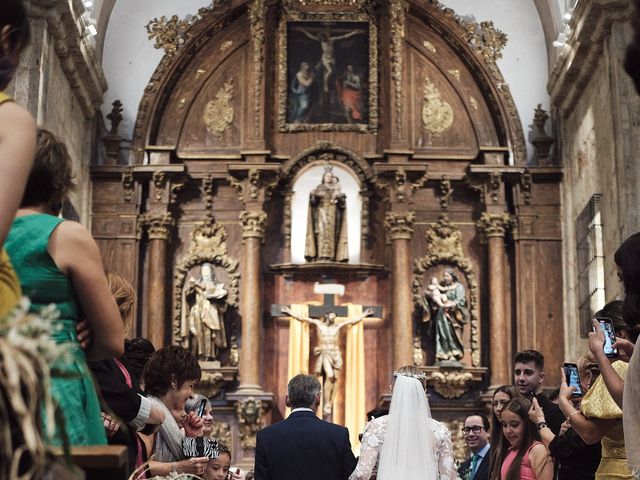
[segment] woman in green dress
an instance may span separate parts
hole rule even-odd
[[[24,7],[19,0],[3,0],[0,10],[0,319],[9,313],[17,304],[21,294],[18,280],[6,253],[2,248],[19,204],[34,157],[36,145],[36,127],[34,119],[27,110],[13,102],[11,98],[3,92],[11,80],[19,63],[20,54],[29,41],[29,23]]]
[[[70,348],[71,358],[63,364],[55,366],[60,373],[52,377],[51,391],[64,417],[65,431],[71,445],[98,445],[107,443],[106,437],[100,414],[100,408],[92,377],[85,360],[102,360],[123,355],[124,327],[114,298],[110,292],[97,245],[88,231],[81,224],[58,217],[62,204],[73,184],[70,158],[65,145],[49,132],[40,129],[38,135],[38,149],[21,204],[6,241],[6,248],[19,278],[23,292],[31,298],[31,311],[37,311],[50,304],[56,305],[60,315],[56,323],[60,327],[54,338],[59,343],[64,343]],[[93,340],[86,352],[81,348],[76,336],[76,325],[81,318],[86,318],[93,332]],[[62,442],[60,429],[56,427],[56,434],[46,440],[51,444],[59,446]]]

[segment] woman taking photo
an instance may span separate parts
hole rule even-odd
[[[511,400],[505,407],[501,414],[502,432],[503,438],[498,448],[496,459],[499,470],[492,472],[492,478],[503,480],[552,480],[554,471],[554,465],[547,449],[540,441],[536,426],[529,420],[528,413],[531,407],[531,401],[522,397]]]

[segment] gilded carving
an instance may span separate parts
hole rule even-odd
[[[206,70],[202,68],[198,68],[196,71],[195,78],[196,81],[200,80],[204,74],[208,73],[207,72]]]
[[[253,168],[248,171],[246,178],[239,180],[231,175],[228,178],[229,182],[238,190],[240,200],[246,203],[251,201],[261,203],[263,203],[268,200],[272,192],[279,180],[277,176],[269,182],[265,177],[265,173],[255,168]]]
[[[512,222],[512,217],[507,213],[495,214],[491,214],[487,212],[483,212],[480,218],[477,222],[477,227],[487,238],[497,236],[504,237]]]
[[[413,224],[415,220],[415,212],[411,211],[401,213],[393,212],[386,212],[384,228],[390,241],[402,239],[410,240],[413,232]]]
[[[496,29],[492,21],[485,21],[478,24],[473,22],[468,23],[466,27],[467,33],[467,39],[472,46],[479,51],[487,63],[495,63],[498,59],[502,58],[502,49],[506,46],[508,39],[506,34],[500,30]]]
[[[528,169],[525,169],[524,173],[520,176],[520,186],[524,201],[525,205],[530,205],[531,201],[532,175]]]
[[[389,4],[391,32],[391,76],[393,84],[395,111],[396,129],[399,134],[402,130],[402,114],[403,110],[402,97],[403,55],[406,15],[408,8],[407,3],[403,0],[390,0]]]
[[[369,0],[298,0],[299,4],[303,6],[352,6],[363,5]]]
[[[488,187],[491,198],[494,204],[498,203],[500,199],[500,189],[502,182],[502,174],[499,172],[492,172],[489,177],[489,183]]]
[[[158,239],[163,240],[169,240],[172,227],[175,225],[175,221],[172,217],[170,213],[160,213],[148,212],[140,216],[140,224],[141,228],[146,227],[148,232],[148,236],[150,240]]]
[[[428,175],[426,171],[414,182],[409,181],[408,175],[406,171],[403,167],[398,167],[392,178],[386,178],[379,174],[375,180],[377,186],[384,191],[387,201],[394,203],[412,203],[413,199],[413,195],[418,189],[422,188],[428,179]]]
[[[226,304],[230,307],[237,308],[239,300],[239,282],[238,261],[229,256],[226,240],[227,236],[225,228],[221,225],[214,222],[212,217],[205,221],[197,224],[192,229],[190,242],[187,251],[177,264],[174,275],[174,316],[173,329],[174,341],[178,341],[180,337],[181,314],[183,307],[183,298],[182,294],[187,275],[193,267],[206,263],[223,268],[226,272],[228,279],[225,286],[227,290]]]
[[[469,102],[472,108],[477,111],[479,109],[479,105],[477,100],[472,96],[469,97]]]
[[[217,439],[220,443],[228,448],[230,448],[232,444],[232,438],[231,427],[230,423],[226,422],[216,422],[214,421],[212,425],[212,430],[211,437]]]
[[[242,226],[242,232],[243,238],[258,238],[263,239],[264,237],[267,215],[264,211],[243,211],[240,215],[240,219]]]
[[[226,40],[220,44],[220,51],[223,52],[224,52],[231,48],[234,44],[235,43],[231,40]]]
[[[435,46],[429,41],[425,40],[424,42],[423,40],[423,46],[430,52],[435,54],[437,51]]]
[[[221,372],[206,368],[202,368],[201,378],[198,384],[198,388],[206,397],[213,397],[222,391],[225,384],[224,376]],[[214,363],[212,362],[200,362],[202,367],[208,363]]]
[[[454,458],[459,465],[468,458],[468,451],[462,430],[464,423],[462,420],[448,420],[450,421],[443,421],[451,433],[451,437],[453,448],[453,452]]]
[[[124,202],[130,202],[132,201],[135,188],[133,173],[133,167],[127,167],[123,169],[122,176],[122,181],[124,193]]]
[[[253,0],[249,7],[249,18],[253,51],[253,87],[254,109],[254,138],[260,138],[260,132],[262,101],[262,84],[264,56],[264,49],[265,31],[264,33],[265,4],[264,0]]]
[[[479,326],[477,307],[478,303],[478,286],[471,262],[464,254],[462,247],[462,234],[459,228],[450,222],[444,213],[435,224],[428,225],[425,232],[426,246],[426,255],[416,260],[414,264],[413,297],[416,305],[421,305],[422,300],[421,295],[424,289],[422,283],[424,275],[431,267],[441,264],[447,264],[455,266],[463,273],[467,281],[469,300],[470,343],[472,362],[473,367],[480,365],[480,349]]]
[[[423,91],[422,122],[425,129],[435,138],[437,138],[452,126],[454,118],[453,110],[450,104],[442,99],[440,92],[437,87],[426,77]]]
[[[433,387],[435,391],[445,398],[451,399],[461,397],[468,389],[473,378],[472,373],[460,371],[448,371],[437,371],[432,373],[428,381]]]
[[[451,75],[458,81],[460,81],[461,75],[460,70],[456,69],[449,69],[448,72]]]
[[[451,180],[447,178],[443,174],[440,184],[440,204],[442,210],[447,210],[449,206],[450,198],[453,193],[453,188],[451,182]]]
[[[155,200],[158,202],[162,201],[162,200],[167,179],[165,172],[159,171],[154,171],[152,178],[155,189]]]
[[[244,449],[255,449],[256,445],[256,435],[262,424],[262,412],[263,408],[262,401],[253,397],[249,397],[242,400],[238,400],[236,404],[236,415],[238,420],[240,433],[241,444]]]
[[[234,96],[235,89],[233,79],[229,77],[215,95],[215,99],[210,101],[206,104],[203,119],[208,131],[217,139],[220,139],[224,133],[232,126],[234,118],[234,109],[232,103]]]
[[[180,20],[177,15],[173,15],[169,20],[164,16],[151,20],[146,26],[149,40],[155,39],[154,49],[164,49],[166,55],[170,57],[174,55],[179,47],[180,47],[186,42],[186,32],[190,26],[190,22],[186,20]]]
[[[414,336],[413,343],[413,353],[412,358],[414,366],[424,366],[424,353],[422,347],[422,341],[420,336]]]
[[[200,187],[201,193],[202,193],[206,211],[207,211],[207,218],[213,218],[212,207],[213,209],[213,202],[214,190],[215,186],[212,174],[202,179]]]

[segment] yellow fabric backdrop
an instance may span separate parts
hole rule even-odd
[[[351,444],[354,454],[358,455],[360,447],[359,435],[363,430],[366,420],[366,403],[364,345],[364,325],[362,321],[357,324],[347,327],[345,369],[345,425],[349,430]],[[348,305],[348,318],[353,319],[362,316],[362,305]]]
[[[290,316],[288,357],[288,372],[287,381],[299,373],[308,373],[309,367],[309,323],[300,321]],[[308,305],[304,304],[292,304],[291,309],[292,313],[301,317],[308,317]],[[290,410],[287,406],[285,413],[285,417],[289,415]]]

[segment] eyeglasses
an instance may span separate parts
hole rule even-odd
[[[468,435],[471,431],[475,434],[479,434],[485,428],[482,426],[474,426],[470,427],[465,427],[461,429],[463,435]]]

